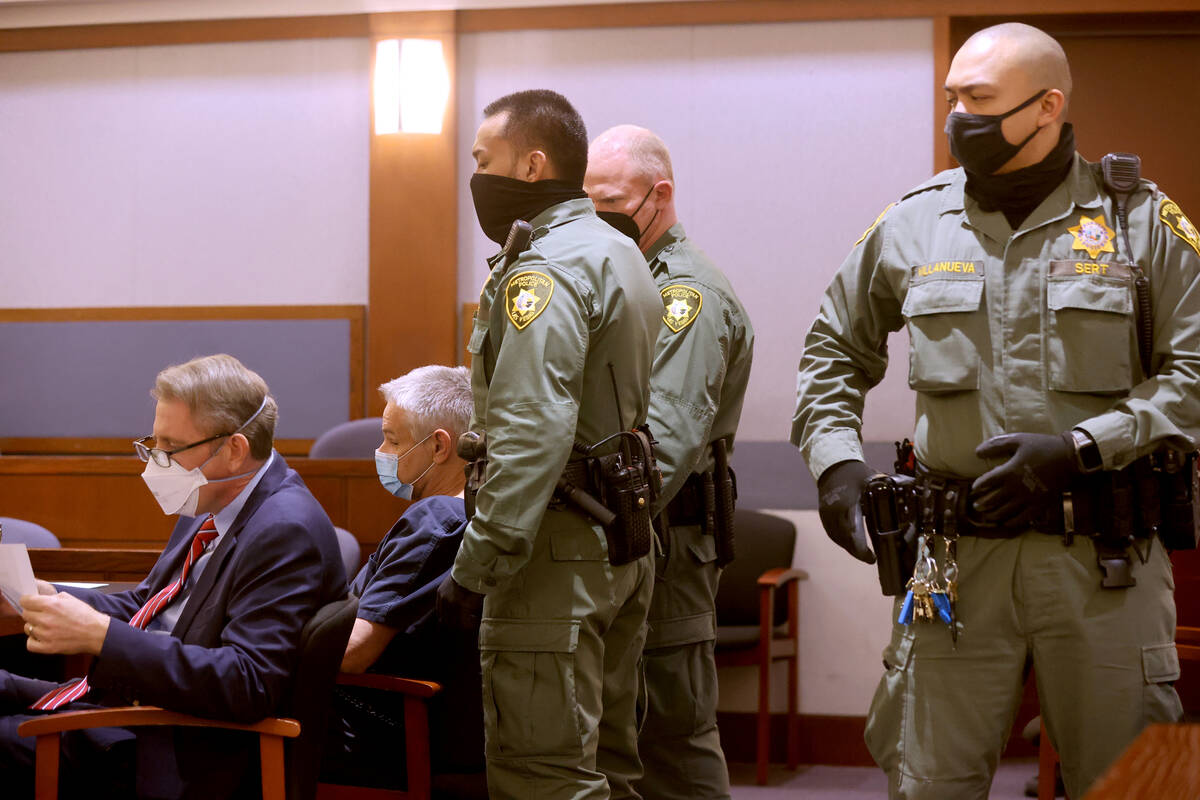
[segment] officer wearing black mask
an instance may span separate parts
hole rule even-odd
[[[1102,169],[1076,153],[1066,114],[1072,88],[1066,53],[1052,37],[1028,25],[1008,23],[979,30],[956,52],[945,80],[948,144],[963,168],[943,171],[900,197],[862,234],[833,279],[804,342],[792,435],[818,482],[821,521],[831,539],[864,562],[875,558],[856,513],[863,484],[874,471],[864,463],[861,436],[865,395],[885,375],[888,333],[905,326],[909,335],[909,383],[916,395],[914,443],[919,535],[907,570],[899,558],[882,559],[911,594],[896,599],[881,678],[868,715],[865,743],[889,778],[889,797],[901,800],[985,799],[1029,669],[1034,668],[1046,731],[1059,752],[1068,795],[1079,798],[1147,723],[1178,721],[1182,711],[1172,683],[1179,675],[1171,567],[1163,545],[1155,541],[1156,502],[1148,494],[1133,505],[1119,489],[1146,467],[1145,455],[1187,452],[1200,437],[1200,234],[1174,202],[1149,181],[1133,179],[1122,202],[1106,186]],[[1143,365],[1139,350],[1135,277],[1143,271],[1153,314],[1152,352]],[[1120,235],[1119,213],[1128,217],[1127,237]]]

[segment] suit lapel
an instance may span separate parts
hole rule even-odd
[[[286,474],[287,466],[280,454],[276,453],[274,459],[249,497],[231,527],[221,539],[220,543],[204,567],[196,584],[193,588],[172,632],[174,636],[181,639],[197,613],[205,604],[230,554],[235,548],[242,529],[264,500],[276,491]]]

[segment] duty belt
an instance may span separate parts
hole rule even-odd
[[[935,503],[934,518],[938,534],[943,532],[946,524],[955,524],[958,535],[992,539],[1012,538],[1032,529],[1038,532],[1056,536],[1063,535],[1062,495],[1057,495],[1027,523],[1016,526],[988,524],[977,519],[971,505],[971,489],[974,479],[959,477],[933,470],[917,461],[916,474],[918,497],[924,496],[921,501]]]
[[[715,498],[713,477],[711,472],[704,473],[692,473],[667,506],[667,517],[671,525],[688,525],[711,526],[714,512]]]

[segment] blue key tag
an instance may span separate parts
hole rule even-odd
[[[936,592],[932,594],[933,602],[938,615],[944,623],[951,625],[953,621],[950,600],[948,596],[942,592]]]
[[[909,589],[903,601],[898,619],[898,623],[904,625],[911,625],[913,620],[913,611],[914,595],[912,589]]]

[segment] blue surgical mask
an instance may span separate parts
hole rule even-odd
[[[406,456],[422,444],[434,434],[432,432],[403,453],[398,455],[375,450],[375,459],[378,477],[383,487],[392,494],[400,499],[411,500],[416,480],[420,480],[433,466],[434,461],[411,483],[402,482],[397,476],[399,460]]]

